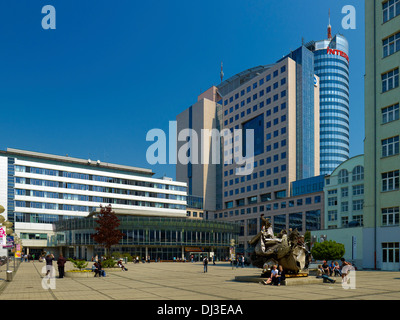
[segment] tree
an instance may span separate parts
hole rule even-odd
[[[96,221],[98,225],[95,229],[95,233],[90,236],[94,239],[94,241],[104,246],[106,255],[107,257],[110,253],[111,246],[118,244],[121,239],[125,236],[118,228],[120,224],[120,222],[118,218],[112,210],[111,204],[105,207],[100,205],[100,213],[96,214],[97,218]]]
[[[345,248],[343,244],[330,240],[319,243],[315,243],[312,249],[311,248],[311,253],[314,259],[319,260],[335,260],[339,259],[343,257],[345,253]]]

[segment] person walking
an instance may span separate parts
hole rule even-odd
[[[204,273],[206,273],[207,272],[208,260],[206,256],[203,260],[204,269]]]
[[[65,273],[65,264],[67,261],[63,256],[61,253],[57,261],[59,276],[59,278],[63,278]]]

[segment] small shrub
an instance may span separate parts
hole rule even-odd
[[[75,260],[71,258],[67,259],[72,262],[75,268],[79,269],[80,270],[81,270],[87,267],[88,263],[84,260]]]
[[[108,260],[104,260],[101,264],[103,268],[112,268],[116,266],[116,261],[115,263],[114,259],[106,259]]]

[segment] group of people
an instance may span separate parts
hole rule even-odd
[[[278,265],[273,265],[271,269],[271,273],[269,278],[268,278],[262,282],[265,285],[275,285],[280,286],[283,282],[285,279],[285,272],[282,266],[283,265],[276,266]]]
[[[331,262],[331,264],[328,264],[326,260],[324,260],[322,265],[318,265],[317,274],[317,278],[322,278],[327,282],[335,283],[337,281],[329,277],[334,276],[334,277],[338,276],[342,277],[342,279],[347,275],[346,271],[342,271],[345,266],[351,266],[351,263],[347,261],[343,258],[341,258],[342,265],[340,266],[338,262],[334,261]]]
[[[232,267],[234,262],[236,264],[236,268],[238,268],[240,265],[243,269],[245,265],[245,258],[243,255],[239,257],[235,257],[237,258],[233,260],[231,260],[231,263]]]
[[[43,261],[45,261],[46,265],[46,277],[51,276],[49,277],[54,277],[53,270],[54,272],[53,266],[53,262],[55,259],[54,255],[50,253],[48,253],[48,254],[44,256]],[[65,265],[67,261],[65,257],[64,258],[62,254],[60,254],[57,260],[57,265],[59,274],[59,278],[63,278],[65,274]]]

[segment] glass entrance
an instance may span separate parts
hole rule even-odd
[[[389,243],[382,243],[382,270],[399,270],[400,266],[399,247],[399,242],[391,242]]]
[[[188,261],[190,261],[190,258],[193,254],[193,261],[196,262],[202,262],[205,256],[206,257],[209,259],[209,253],[207,252],[191,252],[189,253],[189,257]]]

